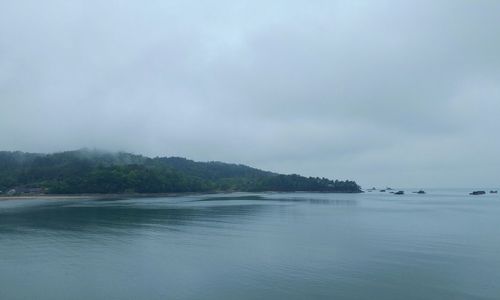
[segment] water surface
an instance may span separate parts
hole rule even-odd
[[[434,190],[425,195],[409,194],[400,196],[376,192],[361,194],[277,193],[255,194],[230,194],[160,198],[72,200],[13,200],[0,202],[0,299],[315,299],[500,299],[500,197],[496,195],[470,196],[459,190]]]

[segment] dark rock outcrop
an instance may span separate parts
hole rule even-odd
[[[471,195],[483,195],[487,193],[484,191],[474,191],[469,194]]]

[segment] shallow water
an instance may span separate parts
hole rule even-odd
[[[292,193],[240,194],[111,200],[14,200],[0,202],[0,299],[299,299],[500,299],[500,199],[499,195],[468,196],[465,190],[434,190],[425,195],[410,194],[399,196],[385,193],[345,194]]]

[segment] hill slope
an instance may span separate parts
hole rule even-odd
[[[160,157],[152,158],[123,152],[115,153],[84,149],[50,154],[43,154],[16,152],[0,152],[0,190],[4,192],[13,189],[21,191],[31,188],[40,188],[47,193],[62,194],[97,193],[158,193],[181,192],[242,191],[307,191],[330,192],[360,192],[360,187],[353,181],[335,181],[323,178],[307,177],[296,175],[285,175],[264,171],[243,165],[214,162],[198,162],[178,157]]]

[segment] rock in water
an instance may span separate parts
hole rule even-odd
[[[483,195],[487,193],[484,191],[474,191],[469,194],[471,195]]]

